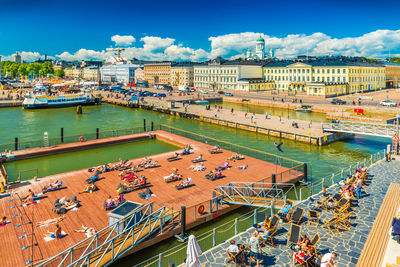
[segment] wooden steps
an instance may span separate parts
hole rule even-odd
[[[400,192],[400,184],[391,183],[389,187],[386,194],[368,237],[358,261],[357,267],[377,267],[382,266],[382,262],[384,258],[388,242],[390,237],[388,233],[390,227],[393,219],[400,205],[400,194],[397,192]],[[397,266],[392,264],[391,266]]]

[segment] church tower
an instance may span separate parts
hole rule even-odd
[[[256,44],[256,49],[255,54],[258,59],[264,59],[265,57],[265,41],[261,36],[257,39]]]

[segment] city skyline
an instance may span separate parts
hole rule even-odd
[[[274,49],[277,58],[288,58],[303,54],[319,56],[324,55],[341,55],[385,58],[389,56],[400,56],[400,31],[396,21],[395,10],[400,4],[394,1],[385,0],[378,3],[371,1],[353,1],[349,3],[342,1],[307,1],[287,4],[284,9],[277,3],[253,2],[248,12],[242,10],[247,4],[236,1],[220,1],[216,3],[207,0],[197,6],[191,2],[173,1],[168,4],[156,1],[151,4],[142,2],[114,1],[111,6],[104,1],[87,1],[80,3],[74,0],[67,5],[57,1],[42,0],[32,5],[29,1],[21,0],[2,5],[0,20],[8,21],[7,27],[0,28],[0,54],[4,60],[10,59],[15,52],[19,51],[23,60],[33,61],[46,54],[52,58],[67,60],[104,60],[112,55],[105,48],[120,46],[126,48],[121,55],[127,58],[162,60],[186,60],[201,61],[221,56],[225,58],[245,57],[245,49],[254,49],[256,40],[260,35],[265,39],[267,50]],[[11,18],[18,9],[19,19]],[[29,21],[29,30],[26,26]]]

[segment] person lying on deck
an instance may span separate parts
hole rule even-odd
[[[220,152],[221,150],[220,146],[218,145],[217,145],[213,147],[212,146],[211,151],[216,152]]]
[[[93,183],[99,180],[98,174],[95,175],[85,181],[88,183]]]
[[[7,223],[7,217],[5,216],[1,218],[0,221],[0,226],[6,225]]]
[[[144,167],[146,165],[151,164],[152,159],[147,157],[145,157],[145,158],[138,166]]]
[[[198,162],[202,161],[202,154],[201,154],[197,157],[192,161]]]
[[[119,203],[123,198],[123,196],[121,200],[121,196],[122,195],[118,196],[114,198],[113,199],[110,195],[108,198],[105,202],[107,207],[111,207],[115,205],[118,205]]]
[[[145,176],[143,175],[139,178],[134,180],[134,182],[130,184],[130,186],[135,185],[142,185],[146,184],[147,180]]]
[[[62,232],[61,227],[57,224],[56,223],[56,228],[55,232],[51,232],[49,231],[45,234],[43,235],[46,237],[56,238],[57,239],[62,237]]]
[[[242,165],[237,167],[239,170],[244,170],[250,167],[247,165]]]
[[[76,232],[80,233],[84,233],[88,236],[92,236],[92,235],[96,234],[96,230],[95,229],[91,227],[87,227],[83,225],[82,224],[82,229],[80,230],[73,230]]]
[[[62,185],[62,181],[58,181],[58,179],[55,183],[51,183],[46,186],[42,188],[42,191],[43,193],[51,191],[58,188]]]
[[[93,192],[98,190],[98,187],[94,184],[88,184],[90,185],[86,185],[83,191],[79,192],[79,194],[88,193],[93,193]]]
[[[236,154],[228,158],[228,160],[233,160],[233,161],[237,160],[241,160],[245,158],[242,154]]]
[[[63,219],[64,221],[64,216],[61,216],[54,218],[43,221],[38,222],[37,221],[36,226],[45,226],[49,224],[61,222]]]
[[[191,180],[192,179],[188,177],[187,179],[181,181],[178,185],[179,186],[184,187],[188,186]]]
[[[194,171],[204,171],[206,168],[203,162],[200,163],[196,165],[191,165],[191,167],[193,170]]]
[[[35,196],[34,192],[30,189],[29,188],[28,193],[24,198],[24,201],[22,201],[26,204],[30,204],[34,203],[34,196]]]

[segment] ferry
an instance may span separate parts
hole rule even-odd
[[[94,97],[91,93],[69,94],[59,95],[53,96],[47,95],[43,95],[28,93],[25,97],[22,105],[24,109],[47,108],[53,108],[74,106],[81,105],[92,105],[100,103],[100,99]]]
[[[295,111],[304,112],[312,112],[312,106],[307,105],[303,105],[299,108],[296,108]]]
[[[199,105],[204,104],[209,104],[209,101],[207,100],[196,100],[195,103],[197,104],[201,104]]]

